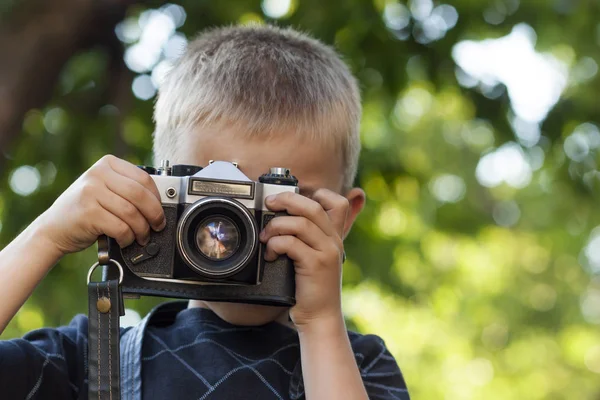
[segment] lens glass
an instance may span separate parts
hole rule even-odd
[[[201,254],[212,260],[218,261],[225,260],[232,256],[237,250],[240,244],[240,233],[238,228],[234,222],[225,216],[212,216],[205,219],[200,223],[196,232],[196,245]]]

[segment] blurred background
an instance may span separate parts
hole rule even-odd
[[[357,183],[368,193],[368,203],[346,244],[349,257],[344,270],[344,302],[349,324],[354,330],[378,333],[398,359],[414,399],[600,399],[600,206],[598,72],[600,37],[600,3],[590,0],[455,0],[347,0],[338,2],[317,0],[183,0],[179,2],[120,0],[0,0],[0,248],[8,243],[99,157],[109,152],[137,164],[151,164],[152,110],[157,88],[190,39],[205,27],[235,23],[273,23],[297,27],[338,48],[360,81],[365,106],[362,129],[363,154]],[[46,278],[1,337],[12,338],[39,327],[67,324],[75,314],[87,312],[85,274],[95,259],[95,248],[66,257]],[[128,314],[123,324],[133,323],[162,299],[127,300]]]

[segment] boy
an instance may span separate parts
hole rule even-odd
[[[284,253],[293,260],[296,273],[296,305],[289,310],[281,307],[199,301],[167,303],[155,309],[139,326],[122,330],[122,398],[265,399],[409,399],[400,370],[378,336],[347,333],[341,309],[341,276],[344,239],[365,202],[363,191],[352,187],[359,151],[360,97],[355,79],[333,50],[299,32],[267,26],[221,28],[206,32],[193,41],[161,87],[155,111],[156,128],[154,147],[155,160],[168,159],[181,164],[207,165],[210,160],[235,161],[246,175],[255,180],[272,166],[286,166],[299,180],[300,194],[286,193],[267,199],[268,208],[290,214],[272,220],[259,237],[266,246],[265,259],[273,260]],[[0,253],[0,274],[7,284],[0,293],[0,332],[48,271],[63,255],[90,247],[101,233],[115,238],[123,248],[135,240],[144,245],[151,229],[158,231],[166,226],[158,191],[150,176],[130,163],[107,155],[82,175],[54,204]],[[3,399],[64,398],[86,398],[87,318],[78,315],[68,327],[33,331],[22,339],[0,342],[0,391]]]

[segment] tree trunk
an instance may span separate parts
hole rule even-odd
[[[114,34],[114,26],[124,18],[127,7],[136,0],[27,0],[22,2],[0,29],[0,152],[6,152],[10,144],[21,131],[21,126],[24,115],[28,110],[42,106],[51,99],[56,82],[62,69],[72,55],[81,50],[98,45],[120,46]]]

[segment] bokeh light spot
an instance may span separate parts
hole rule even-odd
[[[590,57],[584,57],[572,68],[571,75],[573,80],[578,83],[582,83],[588,81],[592,79],[597,75],[598,71],[598,65],[594,59]]]
[[[576,162],[581,162],[587,159],[590,154],[600,146],[600,132],[597,126],[591,123],[584,123],[577,126],[569,136],[564,140],[563,148],[566,155],[572,160]]]
[[[538,122],[544,120],[548,112],[556,103],[567,84],[568,71],[567,66],[551,55],[538,53],[535,49],[536,33],[529,25],[521,24],[515,26],[510,34],[498,39],[488,39],[480,42],[468,41],[462,41],[454,46],[452,54],[457,64],[469,75],[485,86],[494,86],[500,83],[506,85],[513,109],[516,115],[525,121]]]
[[[149,75],[144,74],[136,77],[132,83],[132,91],[136,97],[142,100],[148,100],[152,98],[156,93],[156,89]]]
[[[526,155],[529,163],[533,171],[537,171],[543,167],[546,156],[544,150],[540,146],[536,146],[526,150]]]
[[[187,14],[185,10],[182,6],[175,4],[167,4],[160,8],[163,13],[171,18],[174,23],[176,28],[183,26],[187,18]]]
[[[482,358],[476,358],[467,364],[466,368],[465,375],[470,382],[474,385],[479,386],[483,386],[490,382],[494,375],[494,369],[491,362],[489,360]]]
[[[368,176],[364,178],[364,186],[365,190],[369,193],[369,197],[373,200],[379,201],[386,200],[389,196],[389,188],[385,180],[381,175],[377,174],[373,174]]]
[[[34,167],[25,165],[17,168],[13,170],[9,178],[9,183],[13,192],[21,196],[28,196],[37,190],[40,184],[41,178],[38,170]]]
[[[281,18],[285,16],[290,12],[292,5],[292,0],[263,0],[262,5],[262,9],[265,15],[271,18],[277,19]]]
[[[517,204],[513,201],[508,201],[499,203],[494,207],[492,215],[495,221],[499,226],[510,227],[514,225],[519,221],[521,214],[520,210]]]
[[[386,236],[392,237],[401,235],[406,230],[407,224],[407,216],[399,207],[393,204],[387,204],[382,207],[377,220],[377,227],[379,232]]]
[[[580,133],[576,132],[565,139],[564,145],[564,149],[565,153],[568,157],[574,161],[583,161],[589,153],[590,149],[586,139],[584,135]]]
[[[395,108],[395,115],[398,123],[405,129],[409,129],[415,125],[430,109],[433,104],[434,99],[431,93],[423,88],[417,86],[409,88],[398,101]]]
[[[580,305],[582,313],[584,317],[588,322],[596,324],[600,324],[600,290],[591,288],[586,291],[582,297]]]
[[[408,26],[411,18],[411,14],[407,7],[402,4],[389,2],[385,7],[383,14],[383,18],[386,25],[389,29],[400,30]]]
[[[595,227],[592,231],[589,239],[583,250],[584,255],[591,273],[596,274],[600,273],[600,227]]]
[[[115,32],[119,40],[127,44],[134,43],[138,40],[140,36],[142,31],[140,26],[136,18],[127,18],[118,24],[115,28]]]
[[[532,169],[527,160],[521,147],[514,142],[510,142],[487,154],[481,158],[476,168],[476,175],[477,179],[483,186],[490,187],[494,187],[504,183],[516,188],[524,188],[530,183],[532,176]]]
[[[434,178],[430,183],[429,188],[431,192],[439,201],[447,203],[455,203],[459,201],[463,198],[466,191],[466,186],[463,179],[457,175],[446,174]]]
[[[520,144],[528,148],[535,146],[539,141],[541,137],[541,131],[539,123],[524,120],[516,116],[512,119],[511,124]]]
[[[160,88],[160,87],[173,67],[173,63],[167,60],[163,60],[156,65],[153,69],[151,75],[152,84],[153,84],[155,88]]]
[[[158,10],[146,10],[140,16],[138,22],[142,31],[138,42],[125,50],[124,61],[130,70],[140,73],[150,71],[155,64],[160,60],[163,48],[167,43],[175,31],[176,25],[171,15]]]
[[[422,22],[421,27],[425,36],[427,40],[424,42],[428,42],[438,40],[445,36],[446,32],[447,25],[444,19],[441,15],[433,13],[433,14]]]
[[[56,166],[50,161],[42,161],[35,165],[35,170],[39,171],[41,180],[41,186],[50,186],[54,181],[56,177],[57,171]]]
[[[124,60],[130,70],[139,73],[149,71],[156,63],[160,57],[160,48],[150,47],[151,46],[145,47],[140,44],[136,44],[125,50]]]
[[[40,310],[34,309],[30,307],[24,307],[20,309],[16,316],[16,322],[20,329],[24,332],[28,332],[44,327],[44,321],[43,316]]]
[[[44,120],[44,125],[47,131],[53,134],[57,134],[65,130],[68,125],[68,116],[66,112],[61,108],[57,107],[49,110],[45,113]]]
[[[443,20],[444,24],[444,29],[449,30],[453,28],[456,24],[459,16],[457,11],[452,5],[443,4],[438,6],[433,10],[432,15],[439,16]]]
[[[125,309],[125,313],[124,315],[120,317],[120,325],[124,328],[137,325],[141,320],[142,319],[139,313],[135,310],[128,308]]]
[[[494,25],[498,25],[505,21],[506,15],[503,8],[492,5],[483,11],[483,17],[485,21],[489,24]],[[497,1],[493,4],[502,4],[501,2]]]
[[[409,4],[410,10],[414,18],[418,20],[423,20],[427,18],[431,13],[433,9],[433,4],[432,0],[411,0]]]
[[[24,118],[23,123],[23,130],[29,134],[34,136],[38,136],[43,134],[45,128],[44,125],[44,115],[38,110],[34,109],[27,112]]]
[[[494,145],[495,138],[493,128],[489,122],[480,119],[476,119],[464,125],[461,131],[461,136],[464,142],[471,148],[479,151],[487,149]]]
[[[185,51],[187,49],[188,41],[185,35],[179,33],[174,35],[166,42],[164,50],[164,54],[167,60],[175,60],[179,58]]]

